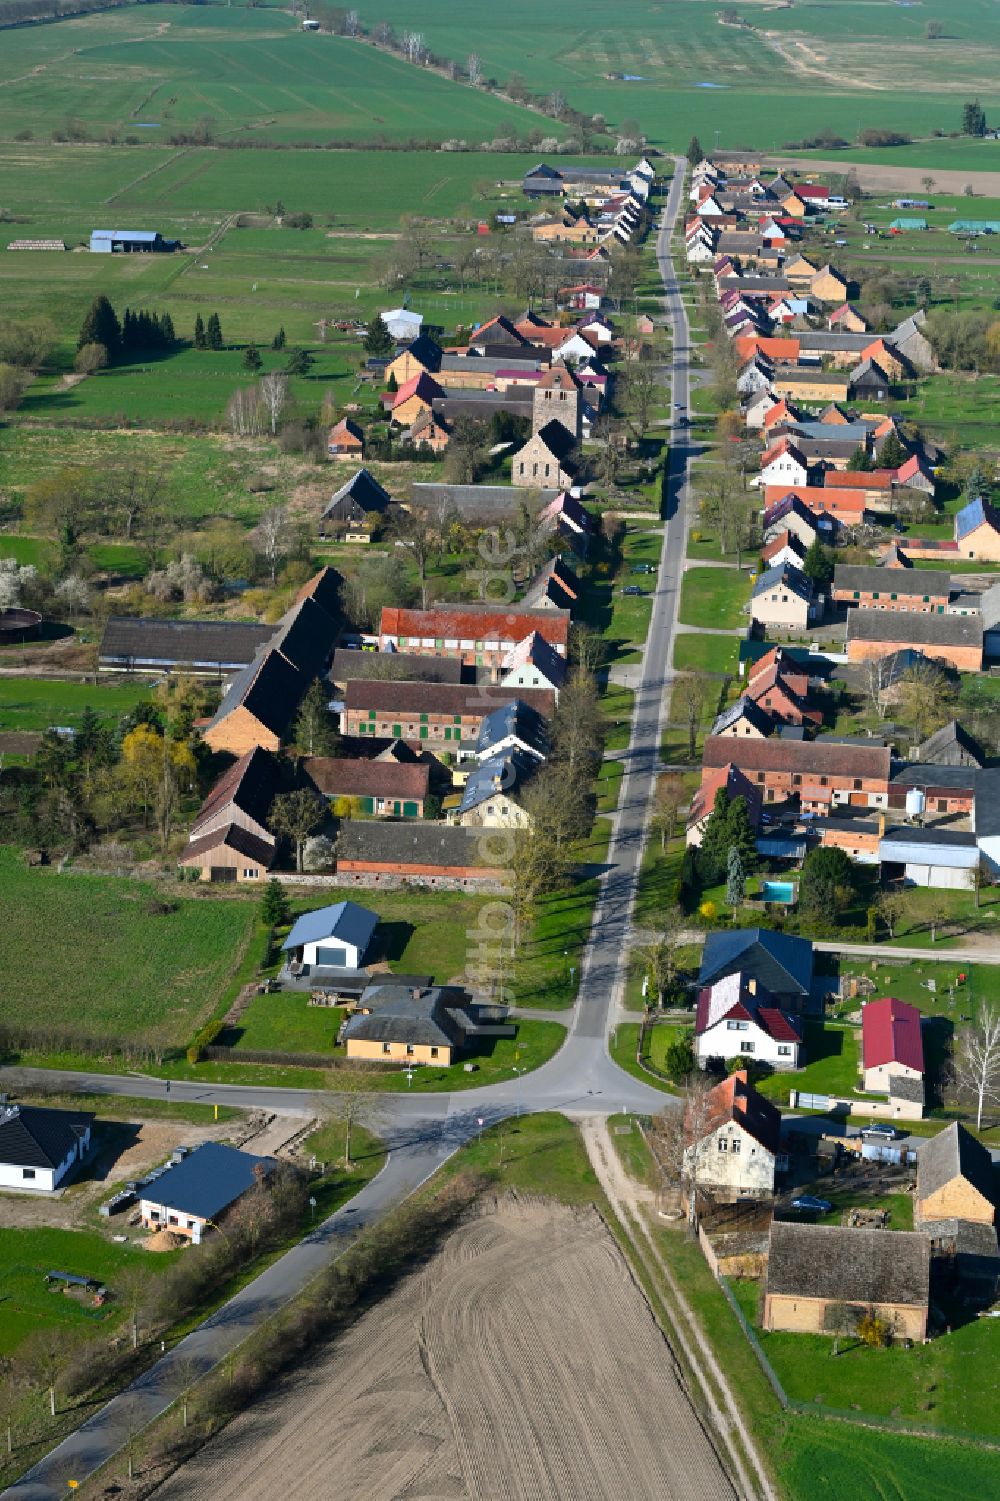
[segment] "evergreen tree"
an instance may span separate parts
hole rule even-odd
[[[803,862],[799,888],[799,909],[804,916],[831,922],[836,920],[837,914],[850,905],[855,892],[855,868],[846,853],[838,848],[820,846],[810,851]]]
[[[824,589],[831,583],[834,573],[834,562],[828,550],[816,536],[810,546],[802,563],[802,571],[813,583],[817,589]]]
[[[894,427],[884,442],[878,456],[878,464],[880,468],[895,470],[905,463],[909,456]]]
[[[283,886],[277,879],[272,877],[264,888],[260,908],[261,921],[266,925],[273,928],[288,923],[290,916],[288,899]]]
[[[860,442],[849,462],[848,469],[855,472],[868,472],[874,467],[865,444]]]
[[[727,902],[731,908],[735,908],[742,904],[744,897],[746,880],[741,852],[737,844],[729,848],[727,859],[727,875],[726,898]]]
[[[164,312],[161,316],[160,321],[161,336],[164,344],[167,348],[171,348],[177,343],[175,329],[171,316],[168,312]]]
[[[368,324],[364,340],[364,347],[369,356],[380,357],[390,354],[395,346],[391,335],[381,315],[376,314]]]
[[[692,135],[687,150],[687,159],[691,166],[693,167],[704,158],[705,153],[696,134]]]
[[[329,756],[336,753],[338,737],[334,722],[328,708],[328,695],[319,679],[315,679],[305,693],[293,726],[292,745],[297,756]]]
[[[398,383],[394,372],[390,371],[386,387],[387,391],[391,393],[396,393],[398,390]]]
[[[279,351],[285,348],[286,342],[286,334],[283,326],[281,326],[273,339],[271,348],[275,351]]]
[[[216,351],[223,349],[223,338],[220,320],[218,314],[213,312],[209,317],[206,325],[205,336],[208,349]]]
[[[967,101],[963,107],[962,134],[977,137],[985,136],[987,129],[985,112],[979,100]]]
[[[312,356],[304,349],[296,348],[291,351],[284,371],[290,375],[304,375],[308,373],[312,363]]]
[[[255,345],[252,343],[246,347],[243,360],[244,368],[251,372],[256,372],[260,370],[263,362],[260,354]]]
[[[81,327],[77,345],[78,350],[88,344],[99,344],[105,347],[110,361],[121,353],[122,335],[121,326],[111,303],[105,295],[101,294],[94,299]]]
[[[206,332],[204,323],[200,312],[196,317],[194,328],[194,346],[196,350],[203,350],[207,347],[206,340]]]
[[[702,886],[713,886],[726,877],[731,850],[735,848],[739,854],[745,875],[755,868],[757,859],[755,834],[751,826],[745,797],[741,795],[731,799],[723,787],[716,794],[712,813],[706,823],[701,846],[697,853],[697,873]]]

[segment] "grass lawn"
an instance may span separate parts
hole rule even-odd
[[[549,1196],[571,1204],[603,1203],[603,1196],[575,1124],[556,1112],[516,1117],[484,1131],[451,1158],[435,1181],[465,1172],[481,1174],[494,1188]]]
[[[227,1035],[236,1036],[232,1046],[236,1055],[242,1050],[260,1051],[333,1053],[340,1024],[345,1013],[342,1008],[310,1006],[307,994],[280,993],[255,996],[237,1024]]]
[[[133,1245],[116,1245],[99,1233],[58,1229],[0,1229],[0,1284],[4,1291],[0,1304],[0,1355],[12,1355],[31,1334],[51,1326],[58,1329],[67,1349],[100,1330],[106,1331],[122,1321],[126,1313],[125,1301],[115,1295],[125,1277],[151,1280],[175,1261],[175,1252],[152,1257]],[[102,1308],[94,1308],[90,1297],[67,1296],[45,1284],[45,1273],[53,1269],[94,1278],[109,1287],[111,1296]]]
[[[602,714],[606,722],[605,739],[605,749],[610,752],[627,749],[630,737],[635,695],[631,689],[608,682],[600,694],[600,705]]]
[[[113,684],[102,682],[96,684],[29,678],[0,678],[0,731],[41,731],[53,726],[76,727],[86,706],[91,708],[104,720],[116,720],[142,700],[150,697],[151,685],[141,678]]]
[[[806,1020],[804,1034],[806,1066],[794,1072],[773,1074],[757,1083],[760,1091],[775,1102],[787,1104],[789,1088],[811,1093],[849,1095],[858,1083],[859,1045],[854,1036],[855,1028],[825,1024],[817,1020]]]
[[[750,594],[750,576],[748,572],[726,568],[713,569],[696,567],[688,570],[683,576],[679,617],[681,623],[702,628],[723,629],[736,629],[747,623],[742,608]]]
[[[597,776],[597,809],[600,814],[611,814],[617,809],[624,772],[624,765],[621,760],[604,760]]]
[[[738,668],[739,638],[680,633],[674,638],[673,663],[674,668],[681,671],[702,672],[734,676]]]

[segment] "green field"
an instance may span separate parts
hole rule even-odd
[[[122,1278],[151,1278],[171,1267],[176,1255],[149,1256],[133,1246],[115,1245],[97,1233],[56,1229],[0,1229],[0,1285],[4,1290],[0,1311],[0,1356],[12,1355],[28,1337],[43,1329],[57,1327],[67,1349],[98,1330],[109,1330],[124,1318],[127,1306],[119,1295]],[[53,1269],[94,1278],[109,1287],[111,1297],[102,1308],[93,1308],[91,1299],[64,1295],[44,1282],[45,1273]]]
[[[730,675],[736,674],[738,665],[738,638],[704,636],[692,633],[684,633],[676,636],[674,644],[673,665],[677,670]]]
[[[153,912],[149,904],[163,895],[150,883],[107,877],[61,874],[52,869],[28,870],[16,852],[0,848],[0,970],[9,977],[0,1005],[0,1023],[21,1024],[42,1032],[47,1026],[105,1040],[110,1052],[116,1040],[159,1049],[184,1042],[217,1001],[238,964],[254,926],[254,907],[241,901],[184,899],[168,912]],[[42,935],[52,936],[52,948],[42,941]]]
[[[681,623],[691,626],[713,629],[735,629],[746,625],[747,618],[742,611],[750,592],[750,576],[748,572],[725,568],[713,569],[696,567],[687,570],[683,577],[679,615]]]
[[[114,685],[102,682],[97,685],[73,682],[27,678],[1,678],[0,683],[0,731],[43,731],[51,726],[76,727],[85,708],[90,707],[104,720],[116,720],[150,694],[150,684],[142,679]]]

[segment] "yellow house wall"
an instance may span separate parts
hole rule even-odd
[[[452,1048],[443,1044],[438,1047],[436,1056],[432,1056],[430,1045],[414,1044],[409,1052],[405,1043],[390,1043],[388,1053],[384,1048],[382,1043],[370,1040],[348,1038],[346,1046],[347,1057],[357,1059],[372,1061],[386,1061],[428,1063],[447,1065],[452,1062]]]
[[[918,1201],[916,1212],[921,1220],[939,1220],[956,1218],[984,1224],[994,1224],[995,1211],[992,1204],[964,1179],[956,1178],[928,1197]]]

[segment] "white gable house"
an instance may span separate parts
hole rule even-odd
[[[700,1067],[705,1068],[712,1059],[726,1062],[733,1057],[744,1057],[749,1062],[764,1062],[779,1070],[798,1069],[804,1062],[801,1023],[776,1005],[774,997],[762,990],[754,979],[738,971],[701,990],[698,998],[695,1031],[695,1056]]]

